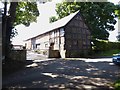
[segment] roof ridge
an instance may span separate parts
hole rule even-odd
[[[64,19],[69,17],[73,15],[73,17],[71,19],[79,12],[79,10],[66,16],[62,18],[57,20],[57,21],[50,23],[51,24],[55,23]]]

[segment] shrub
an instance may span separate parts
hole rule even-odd
[[[120,43],[119,42],[115,42],[103,41],[94,40],[93,43],[94,43],[93,50],[96,51],[100,51],[98,52],[103,51],[107,51],[113,49],[120,49]]]
[[[92,46],[92,51],[93,55],[98,54],[103,55],[106,54],[106,56],[108,52],[109,54],[110,55],[113,53],[120,52],[120,42],[111,42],[103,40],[94,40],[93,42],[94,44]],[[114,51],[115,52],[113,52],[113,51]],[[110,52],[111,53],[109,53],[109,52]],[[102,53],[103,54],[101,54],[101,53]]]
[[[120,90],[120,80],[117,80],[114,84],[115,90]]]
[[[35,50],[36,53],[40,54],[43,53],[39,50]]]

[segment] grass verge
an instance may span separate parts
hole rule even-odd
[[[117,80],[114,84],[115,90],[120,90],[120,80]]]
[[[120,53],[120,50],[116,49],[115,50],[111,50],[105,51],[102,52],[97,54],[97,56],[113,56],[113,54],[115,54]]]

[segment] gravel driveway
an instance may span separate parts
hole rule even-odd
[[[9,90],[13,90],[13,88],[22,88],[23,90],[27,88],[28,90],[28,88],[32,90],[35,89],[35,90],[38,89],[39,90],[41,88],[51,89],[53,88],[58,90],[59,89],[63,90],[64,89],[77,90],[75,89],[82,90],[113,90],[115,89],[111,86],[114,81],[119,79],[120,71],[120,67],[116,65],[115,65],[111,62],[111,58],[109,59],[77,59],[73,58],[75,59],[53,59],[35,60],[29,60],[28,63],[23,70],[16,72],[8,76],[4,77],[3,78],[3,88],[12,88]]]

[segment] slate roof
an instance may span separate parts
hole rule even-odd
[[[26,41],[36,37],[40,35],[51,31],[64,26],[76,15],[79,11],[76,11],[76,12],[69,15],[59,20],[49,24],[49,26],[44,29],[43,28],[43,32],[38,34],[39,35],[35,35],[35,36],[30,38],[24,41]]]

